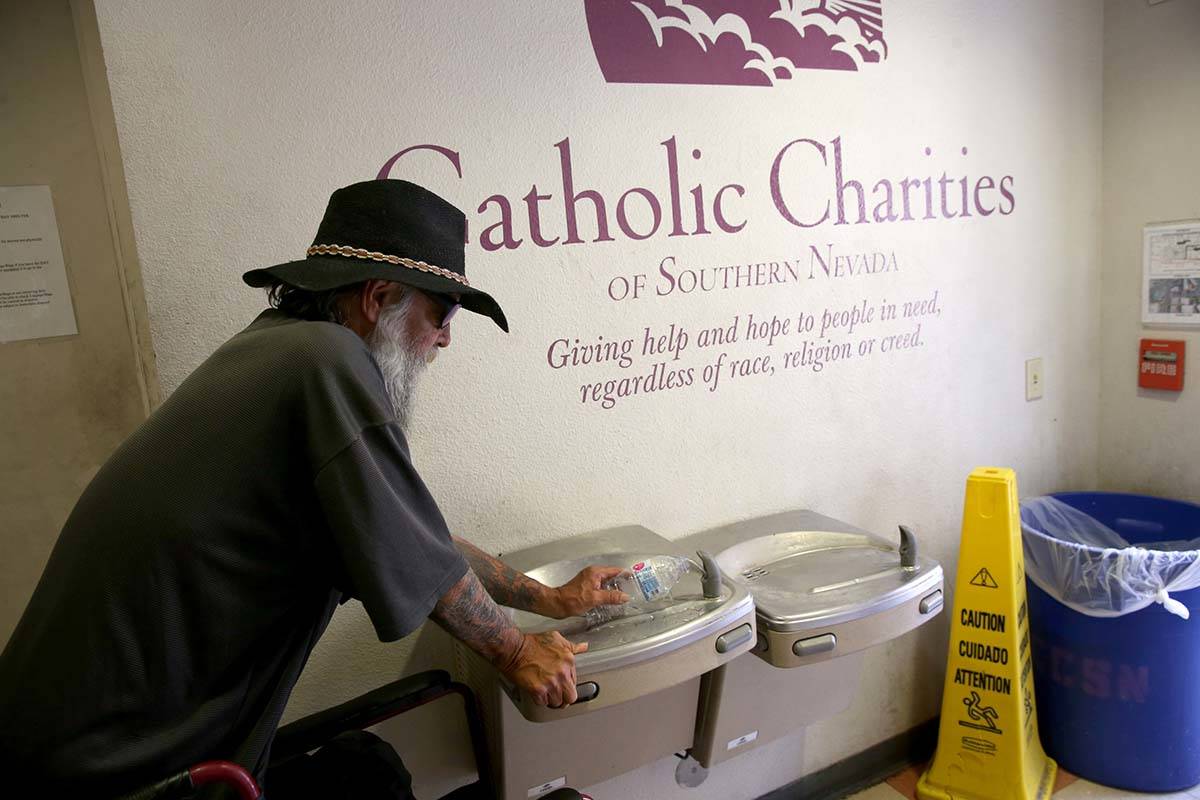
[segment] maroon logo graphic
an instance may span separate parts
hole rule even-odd
[[[882,29],[882,0],[584,0],[590,36],[598,63],[607,82],[742,85],[769,85],[792,78],[799,69],[855,70],[886,58],[887,48]]]

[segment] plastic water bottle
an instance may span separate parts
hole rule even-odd
[[[697,566],[688,558],[678,556],[660,555],[633,564],[625,572],[605,583],[605,588],[620,590],[630,596],[632,602],[652,602],[668,595],[681,578],[689,572],[699,571]]]
[[[666,598],[684,575],[690,572],[701,572],[700,568],[688,558],[668,555],[659,555],[635,563],[620,575],[602,584],[602,588],[619,590],[631,597],[627,605],[604,605],[592,609],[583,615],[590,628],[638,611],[642,605]]]

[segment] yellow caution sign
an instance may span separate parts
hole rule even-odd
[[[937,750],[931,766],[919,780],[916,795],[922,800],[1048,800],[1053,787],[1057,766],[1043,751],[1037,729],[1023,557],[1015,471],[1005,468],[979,468],[968,476],[948,659]]]

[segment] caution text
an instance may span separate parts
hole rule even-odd
[[[960,613],[961,624],[967,627],[1003,633],[1006,627],[1006,615],[996,613],[963,608]]]
[[[1002,665],[1006,665],[1009,660],[1009,653],[1008,648],[988,645],[968,640],[960,640],[958,647],[958,652],[960,656]]]
[[[972,688],[985,690],[1007,695],[1011,695],[1011,679],[980,671],[958,668],[955,672],[954,683]]]

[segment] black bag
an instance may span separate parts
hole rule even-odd
[[[271,768],[267,773],[264,789],[269,800],[414,800],[411,775],[394,749],[379,737],[366,731],[356,730],[339,734],[311,755],[302,755]]]

